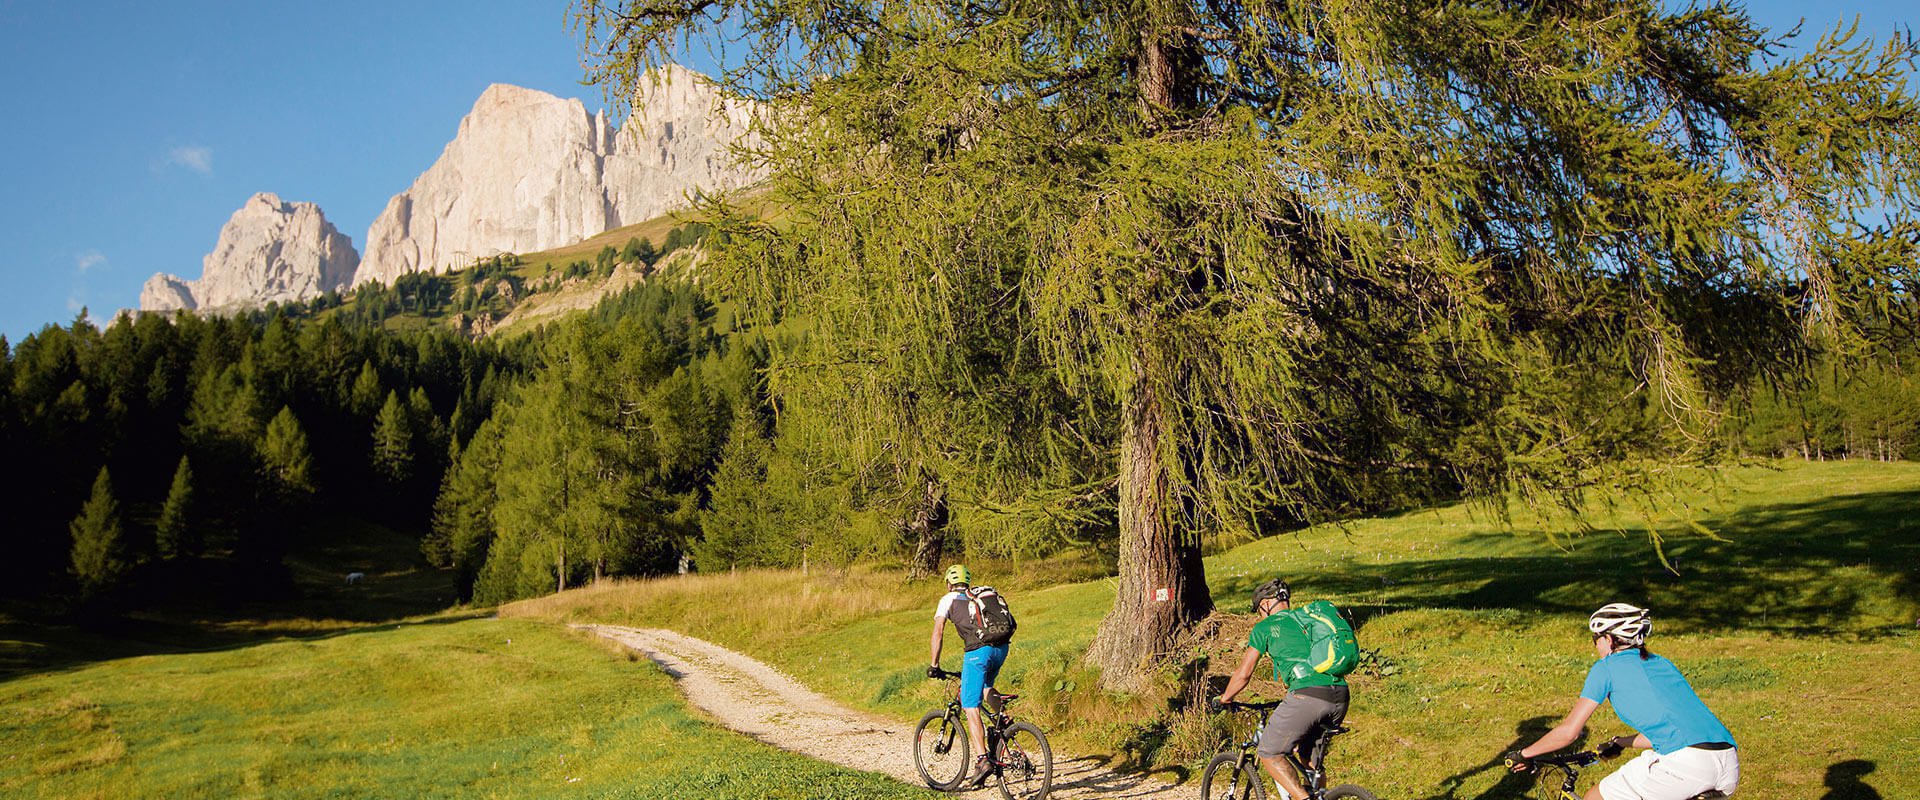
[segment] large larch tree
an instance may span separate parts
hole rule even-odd
[[[790,406],[823,405],[848,427],[855,455],[941,476],[958,511],[1043,509],[1027,519],[1088,519],[1105,503],[1118,527],[1119,594],[1088,655],[1114,685],[1127,685],[1210,607],[1198,537],[1225,526],[1320,519],[1382,494],[1549,492],[1645,478],[1644,459],[1712,459],[1720,390],[1772,368],[1814,336],[1847,343],[1888,297],[1913,291],[1915,171],[1920,114],[1902,82],[1917,51],[1907,37],[1870,47],[1844,32],[1816,40],[1774,38],[1731,4],[1673,6],[1648,0],[1397,2],[1146,0],[1119,2],[772,0],[575,0],[589,73],[617,103],[690,47],[714,53],[726,89],[766,104],[747,162],[766,169],[773,219],[730,216],[715,273],[745,305],[807,329],[773,357],[769,384]],[[1650,425],[1593,425],[1621,403],[1646,407]]]

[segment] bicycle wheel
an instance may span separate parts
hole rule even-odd
[[[1569,790],[1572,785],[1571,774],[1566,768],[1556,765],[1540,764],[1535,767],[1533,781],[1526,796],[1531,800],[1564,800],[1571,797],[1578,798]]]
[[[1252,759],[1236,752],[1225,752],[1215,756],[1205,768],[1201,786],[1201,800],[1265,800],[1266,794],[1260,769]]]
[[[996,774],[998,789],[1004,800],[1044,800],[1050,790],[1053,768],[1051,749],[1045,735],[1038,727],[1026,722],[1018,722],[1007,728],[1000,742],[998,762],[1000,767]]]
[[[969,762],[969,744],[965,724],[962,720],[943,711],[927,713],[916,725],[913,744],[915,765],[922,779],[933,789],[944,791],[952,789],[965,777]]]
[[[1342,784],[1331,789],[1323,797],[1327,800],[1339,800],[1344,797],[1353,800],[1377,800],[1376,796],[1368,790],[1353,784]]]

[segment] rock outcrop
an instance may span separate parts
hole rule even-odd
[[[535,90],[496,83],[483,93],[437,161],[405,191],[393,197],[368,231],[365,256],[352,283],[387,282],[413,271],[444,272],[469,266],[474,260],[505,252],[527,253],[557,247],[683,207],[692,192],[729,190],[753,183],[759,176],[730,164],[728,146],[748,133],[754,110],[746,102],[728,97],[697,73],[673,66],[634,98],[632,118],[616,131],[603,113],[589,114],[579,99],[563,99]]]
[[[143,285],[140,296],[139,309],[143,311],[163,312],[181,310],[193,310],[197,308],[197,302],[193,294],[191,282],[170,274],[161,273],[153,276]]]
[[[142,288],[140,306],[142,311],[199,310],[220,311],[256,307],[272,302],[303,301],[348,285],[360,261],[349,237],[338,232],[314,203],[284,202],[272,193],[258,193],[237,210],[222,229],[213,251],[204,257],[202,276],[196,281],[165,274],[154,275]]]

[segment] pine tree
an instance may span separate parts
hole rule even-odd
[[[1268,519],[1307,521],[1434,487],[1490,498],[1514,491],[1568,495],[1596,482],[1645,485],[1657,460],[1714,458],[1716,391],[1769,363],[1802,330],[1853,342],[1914,264],[1920,109],[1902,87],[1917,47],[1900,35],[1879,50],[1829,36],[1788,61],[1736,5],[1676,8],[1646,0],[1553,4],[1476,1],[1430,5],[1297,3],[1004,4],[580,0],[590,74],[619,99],[694,39],[742,57],[723,72],[728,89],[771,103],[760,157],[785,220],[777,227],[716,205],[731,246],[714,269],[749,309],[811,324],[816,334],[775,354],[774,382],[785,399],[811,397],[855,423],[849,437],[904,437],[905,469],[930,465],[960,502],[1108,503],[1119,523],[1119,591],[1088,655],[1111,683],[1126,685],[1211,607],[1200,559],[1200,534]],[[1663,421],[1653,458],[1618,459],[1626,445],[1591,433],[1575,402],[1597,370],[1651,399]],[[1007,497],[1023,476],[1045,478],[1040,490]],[[872,445],[865,464],[901,458]]]
[[[375,419],[372,461],[375,471],[393,485],[397,486],[405,483],[412,475],[413,462],[412,445],[413,434],[407,407],[400,402],[397,392],[389,391]]]
[[[379,411],[383,389],[379,375],[372,361],[364,361],[349,394],[349,406],[354,412],[363,416],[369,416]]]
[[[94,482],[91,495],[69,527],[72,538],[71,573],[79,584],[82,598],[91,599],[115,587],[132,567],[126,556],[119,508],[107,469],[102,467]]]
[[[187,455],[182,455],[176,468],[156,526],[156,546],[162,558],[168,559],[198,554],[198,542],[193,533],[192,508],[193,501],[192,474]]]
[[[282,506],[296,507],[305,503],[316,491],[312,473],[313,466],[307,436],[290,408],[284,406],[268,425],[259,453],[263,476],[275,497]]]
[[[720,572],[736,567],[787,563],[775,550],[783,532],[778,507],[782,500],[768,490],[768,468],[772,452],[753,413],[737,412],[720,460],[713,477],[707,509],[701,516],[702,539],[693,549],[697,566],[704,572]]]

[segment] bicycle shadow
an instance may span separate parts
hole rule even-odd
[[[1441,782],[1441,792],[1425,800],[1464,800],[1458,794],[1462,786],[1469,778],[1489,770],[1497,770],[1502,776],[1491,788],[1467,800],[1517,800],[1526,797],[1533,784],[1533,775],[1509,772],[1501,755],[1496,755],[1487,761],[1448,777]],[[1558,718],[1550,716],[1537,716],[1520,722],[1516,726],[1514,740],[1496,752],[1503,753],[1525,747],[1549,731]]]
[[[1870,785],[1861,780],[1862,776],[1872,773],[1878,767],[1875,762],[1862,759],[1854,759],[1835,763],[1829,767],[1823,782],[1828,789],[1827,793],[1821,796],[1820,800],[1882,800],[1882,795]]]
[[[1106,768],[1114,759],[1110,756],[1088,756],[1056,761],[1052,788],[1053,792],[1065,792],[1075,795],[1085,794],[1105,798],[1135,798],[1164,795],[1170,785],[1183,785],[1188,777],[1184,769],[1173,770],[1177,778],[1172,784],[1152,778],[1153,772],[1119,772]]]

